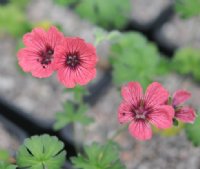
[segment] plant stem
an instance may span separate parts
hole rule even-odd
[[[117,130],[116,131],[110,139],[109,137],[109,140],[113,140],[124,131],[128,129],[128,125],[125,125],[121,127]]]

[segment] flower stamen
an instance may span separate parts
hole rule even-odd
[[[66,65],[74,69],[74,68],[78,67],[76,66],[80,64],[79,54],[77,53],[69,53],[66,58]]]

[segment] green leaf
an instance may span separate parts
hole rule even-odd
[[[151,82],[153,81],[154,76],[156,76],[160,70],[160,66],[159,65],[161,60],[159,54],[157,47],[153,44],[147,41],[147,39],[141,34],[135,32],[131,32],[129,33],[123,33],[116,43],[113,44],[111,48],[111,54],[110,52],[111,59],[111,63],[113,67],[113,72],[112,72],[114,83],[120,86],[125,83],[131,81],[138,81],[145,87]]]
[[[110,32],[107,32],[100,28],[96,28],[94,31],[95,41],[95,46],[99,46],[97,45],[99,44],[103,41],[108,40],[111,42],[115,42],[118,37],[119,37],[120,33],[120,32],[115,30]]]
[[[200,63],[200,49],[184,48],[180,49],[179,49],[175,54],[173,58],[173,69],[180,73],[184,75],[190,75],[190,74],[196,79],[194,80],[200,81],[200,71],[199,67]]]
[[[86,146],[84,147],[85,155],[83,155],[79,154],[78,157],[75,157],[71,158],[73,164],[75,168],[80,169],[121,169],[125,169],[124,165],[121,162],[119,158],[119,149],[116,143],[111,142],[107,142],[105,145],[101,145],[97,143],[94,143],[90,146]]]
[[[0,159],[0,169],[16,169],[18,167],[16,165],[12,165],[5,162],[6,161],[1,161]]]
[[[9,0],[10,4],[12,4],[12,5],[17,7],[21,9],[25,9],[25,8],[27,5],[29,1],[30,0],[16,0],[18,1],[14,0]]]
[[[8,33],[15,37],[20,37],[26,32],[30,30],[30,24],[27,22],[25,14],[21,9],[14,5],[10,4],[4,6],[0,6],[0,35],[6,33]]]
[[[58,112],[56,115],[56,121],[54,125],[54,129],[57,130],[58,130],[64,127],[68,124],[70,123],[77,122],[83,125],[85,125],[90,124],[93,120],[85,114],[88,108],[87,105],[83,104],[80,104],[78,107],[78,109],[76,109],[74,104],[72,102],[68,102],[66,103],[65,103],[63,107],[64,107],[64,111],[62,112]]]
[[[85,96],[89,94],[89,93],[86,87],[84,86],[80,86],[78,85],[73,88],[67,88],[63,89],[66,91],[64,92],[70,92],[74,94],[74,102],[78,104],[82,103],[83,99],[83,96]]]
[[[190,140],[193,144],[195,146],[200,146],[200,131],[199,133],[200,129],[200,116],[197,116],[196,120],[195,120],[194,124],[187,124],[185,128],[185,130],[188,140]]]
[[[17,153],[17,158],[16,156],[17,163],[20,168],[39,169],[45,169],[43,168],[54,169],[60,169],[63,164],[64,164],[65,160],[66,152],[62,149],[64,148],[64,144],[60,141],[59,141],[57,137],[53,137],[46,134],[39,136],[33,136],[30,138],[26,139],[24,143],[19,149]]]
[[[7,161],[8,161],[9,157],[9,152],[5,150],[1,149],[0,150],[0,160]]]
[[[200,0],[176,0],[175,7],[176,12],[183,18],[187,18],[185,19],[195,16],[200,15]]]
[[[93,23],[101,26],[108,29],[113,27],[121,29],[122,28],[127,24],[131,9],[130,0],[126,0],[123,4],[121,0],[111,0],[104,2],[106,1],[98,0],[86,0],[82,1],[80,0],[75,6],[75,11],[83,18],[87,19]]]

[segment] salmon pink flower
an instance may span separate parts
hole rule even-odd
[[[95,68],[97,60],[96,50],[95,49],[91,44],[87,43],[82,39],[78,38],[72,38],[66,37],[68,38],[63,39],[61,44],[56,47],[55,58],[55,68],[58,72],[58,80],[68,88],[72,88],[77,84],[81,85],[85,85],[86,84],[96,76],[96,68]]]
[[[32,30],[32,32],[25,34],[23,38],[23,41],[25,45],[25,48],[24,48],[19,51],[17,55],[19,64],[25,72],[31,72],[33,76],[40,78],[42,78],[49,77],[53,72],[54,71],[53,66],[53,62],[54,58],[55,48],[60,42],[62,38],[64,38],[63,34],[58,31],[57,28],[52,26],[47,32],[40,28],[36,28]]]
[[[183,106],[183,103],[187,101],[191,96],[192,95],[188,92],[184,90],[179,90],[175,92],[172,98],[172,106],[174,107],[175,111],[175,118],[177,118],[177,119],[182,121],[183,122],[189,123],[193,123],[196,117],[195,112],[196,111],[192,108],[188,106]]]
[[[173,110],[172,106],[166,105],[164,105],[165,102],[169,95],[167,91],[163,88],[161,84],[155,82],[149,85],[147,89],[145,94],[143,94],[143,91],[141,85],[137,82],[129,82],[127,85],[123,86],[121,92],[123,99],[123,100],[119,107],[118,112],[118,119],[120,123],[126,123],[130,122],[129,127],[129,131],[132,136],[139,140],[147,140],[151,138],[152,137],[152,133],[151,124],[152,124],[161,129],[163,129],[171,127],[173,123],[174,110]]]

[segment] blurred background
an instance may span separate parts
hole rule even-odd
[[[120,86],[129,81],[139,81],[145,87],[154,80],[160,82],[172,93],[178,89],[186,89],[192,93],[192,97],[188,103],[198,111],[200,107],[200,6],[200,0],[85,0],[0,0],[0,149],[8,149],[12,155],[24,139],[31,135],[45,132],[57,134],[68,143],[76,142],[89,144],[94,141],[103,142],[112,136],[115,130],[121,127],[117,120],[117,109],[121,99],[120,94]],[[97,67],[97,76],[91,84],[87,86],[90,94],[84,99],[89,105],[87,115],[93,118],[96,122],[84,127],[78,124],[73,125],[73,134],[69,126],[56,133],[52,129],[56,112],[62,110],[62,104],[74,95],[70,92],[64,92],[64,87],[57,83],[55,74],[47,79],[36,79],[29,74],[25,74],[18,65],[16,54],[18,50],[23,47],[22,36],[36,27],[41,27],[47,30],[52,25],[56,25],[67,36],[77,36],[83,38],[88,42],[96,44],[99,61]],[[139,142],[132,138],[126,130],[115,138],[121,148],[121,159],[126,165],[127,169],[200,169],[200,148],[194,146],[200,145],[200,121],[198,117],[192,134],[186,131],[191,130],[191,126],[185,126],[181,123],[176,127],[163,132],[156,131],[151,141]]]

